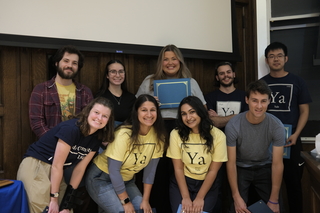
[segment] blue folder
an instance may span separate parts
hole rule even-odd
[[[292,125],[286,124],[284,124],[285,130],[285,140],[289,139],[288,138],[292,133]],[[290,154],[291,148],[290,146],[288,147],[284,147],[283,156],[284,159],[290,159]],[[270,144],[269,150],[272,154],[272,144]]]
[[[144,213],[143,209],[138,209],[140,210],[135,210],[136,213]],[[152,213],[156,213],[156,209],[154,208],[152,208]],[[124,213],[124,211],[120,211],[119,213]]]
[[[251,213],[273,213],[273,211],[261,200],[259,200],[259,201],[255,203],[248,207],[248,209],[249,209]]]
[[[178,208],[177,213],[182,213],[182,205],[180,204]],[[207,213],[209,212],[202,211],[202,213]]]
[[[191,93],[190,78],[182,78],[178,79],[172,79],[158,80],[154,80],[154,95],[157,96],[160,102],[161,103],[160,108],[177,108],[179,105],[182,99],[186,97],[191,95]]]

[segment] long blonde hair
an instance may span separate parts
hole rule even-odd
[[[164,57],[164,53],[168,51],[172,51],[180,62],[180,68],[177,74],[178,78],[192,78],[191,72],[190,71],[186,65],[182,54],[180,50],[174,45],[173,44],[169,44],[163,48],[162,49],[159,54],[157,62],[157,68],[155,74],[153,74],[150,78],[150,91],[153,91],[153,80],[167,79],[167,77],[162,68],[162,64]]]

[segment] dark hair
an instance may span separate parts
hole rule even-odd
[[[261,80],[254,81],[248,84],[246,92],[246,96],[248,99],[251,93],[252,92],[259,92],[261,94],[267,94],[269,99],[271,98],[271,90],[268,85],[265,81],[260,79]]]
[[[195,96],[188,96],[183,99],[180,103],[178,110],[177,129],[181,139],[184,145],[186,145],[186,141],[190,140],[189,139],[189,136],[191,129],[184,124],[182,118],[181,112],[181,108],[184,104],[188,104],[189,105],[195,110],[197,114],[201,119],[200,123],[199,124],[199,129],[200,137],[204,139],[206,141],[207,151],[210,152],[213,146],[213,141],[214,139],[210,132],[213,127],[213,122],[209,119],[208,112],[199,98]]]
[[[88,117],[90,113],[91,110],[95,104],[100,104],[104,106],[110,108],[111,112],[108,122],[104,128],[97,130],[96,134],[100,140],[109,142],[114,140],[114,110],[113,105],[111,101],[103,97],[98,97],[91,101],[76,117],[79,118],[78,123],[82,132],[84,136],[88,135],[90,131],[90,126],[88,122]]]
[[[83,54],[75,47],[71,45],[67,45],[67,46],[62,47],[58,50],[57,51],[53,57],[53,63],[55,64],[60,62],[66,52],[70,54],[77,54],[79,58],[78,65],[78,71],[80,71],[83,66],[84,58]]]
[[[137,98],[135,102],[132,110],[131,117],[127,119],[124,123],[116,128],[117,129],[122,128],[130,128],[132,131],[130,138],[130,141],[133,147],[137,145],[139,145],[139,139],[138,141],[140,126],[140,122],[138,118],[138,110],[141,106],[144,103],[148,101],[152,102],[155,105],[157,114],[157,118],[153,125],[156,135],[158,142],[157,140],[157,145],[160,149],[160,143],[164,143],[164,147],[165,149],[168,147],[168,143],[166,139],[166,131],[159,107],[158,103],[154,97],[150,95],[146,94],[142,94]],[[131,127],[128,127],[128,125],[131,125]]]
[[[230,67],[233,73],[234,71],[235,73],[235,70],[232,64],[232,63],[226,61],[222,61],[222,62],[217,63],[215,67],[215,76],[218,76],[218,69],[220,66],[224,66],[226,65],[230,66]],[[220,81],[218,81],[215,77],[214,80],[214,85],[218,87],[220,86]],[[236,76],[233,81],[233,85],[234,84],[238,83],[238,80]]]
[[[109,71],[109,66],[115,63],[118,63],[122,65],[125,71],[125,66],[120,60],[114,59],[115,60],[110,60],[106,65],[105,69],[103,82],[99,90],[96,95],[97,97],[103,95],[108,88],[110,83],[109,78],[107,78]],[[126,78],[126,76],[125,75],[123,83],[121,84],[121,88],[123,91],[127,91]]]
[[[274,42],[270,44],[266,47],[265,51],[265,55],[266,59],[268,57],[268,53],[271,51],[281,49],[283,50],[285,56],[287,56],[287,46],[280,42]]]

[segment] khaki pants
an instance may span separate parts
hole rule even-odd
[[[51,184],[50,179],[51,165],[39,160],[32,157],[24,158],[19,167],[17,174],[17,179],[22,181],[27,194],[30,212],[31,213],[42,213],[46,206],[49,206],[50,200],[50,188]],[[67,186],[63,178],[60,185],[59,194],[59,205],[63,197]]]

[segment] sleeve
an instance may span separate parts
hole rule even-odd
[[[76,125],[72,127],[68,126],[63,126],[56,132],[55,137],[60,139],[64,141],[66,143],[72,147],[74,145],[80,140],[80,129]],[[64,124],[66,122],[64,122],[60,124]]]
[[[143,176],[143,183],[149,184],[153,184],[156,171],[158,163],[160,159],[158,158],[154,159],[152,159],[149,163],[144,169]]]
[[[203,94],[198,84],[195,79],[191,78],[191,91],[192,95],[197,97],[201,100],[204,105],[206,104],[206,102],[204,98]]]
[[[214,101],[212,97],[212,93],[207,94],[205,97],[204,96],[206,103],[208,111],[210,109],[214,109],[214,102],[213,104]]]
[[[92,92],[89,88],[85,86],[84,91],[84,101],[81,107],[81,110],[86,106],[93,100],[93,96]]]
[[[213,127],[214,129],[213,128],[214,135],[213,133],[214,139],[214,149],[212,157],[212,161],[217,162],[226,162],[228,159],[227,154],[226,137],[224,133],[222,131],[215,127]]]
[[[44,90],[42,84],[41,85],[37,85],[33,90],[31,94],[31,96],[29,100],[29,117],[30,125],[32,130],[36,135],[39,138],[46,133],[49,129],[46,122],[45,123],[44,110],[43,102],[44,104],[43,96],[43,92]]]
[[[130,138],[129,139],[130,131],[132,130],[127,129],[124,127],[123,127],[116,132],[115,139],[113,142],[109,143],[105,153],[106,156],[115,160],[123,162],[123,158],[124,158],[128,149]]]
[[[236,146],[237,137],[237,133],[236,129],[234,125],[235,125],[234,118],[235,118],[241,114],[237,114],[239,115],[234,116],[227,124],[225,128],[225,132],[227,144],[227,146],[234,147]]]
[[[180,138],[177,130],[172,130],[172,132],[170,134],[170,138],[169,147],[168,147],[166,156],[173,159],[181,159],[181,150],[180,145],[182,142]]]
[[[122,164],[122,162],[115,160],[111,158],[108,158],[108,166],[109,174],[113,187],[117,194],[120,194],[124,192],[125,190],[125,185],[122,177],[120,173],[120,169]]]
[[[285,130],[284,126],[280,120],[278,118],[274,124],[273,126],[272,124],[273,132],[273,144],[271,145],[276,146],[284,146],[285,144],[286,139],[285,136]]]
[[[153,96],[154,94],[154,92],[149,90],[151,89],[149,88],[150,84],[150,79],[152,75],[148,75],[150,76],[147,76],[141,84],[136,94],[136,97],[138,97],[142,94],[148,94]]]

